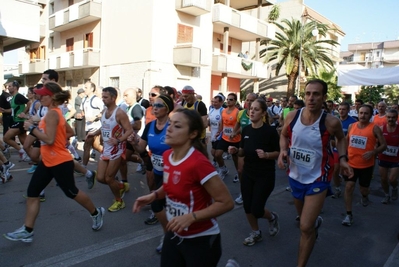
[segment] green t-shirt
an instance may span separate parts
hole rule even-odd
[[[27,103],[28,103],[29,100],[19,93],[18,93],[12,98],[11,102],[11,106],[13,119],[14,122],[22,122],[26,119],[20,118],[17,116],[24,111]]]

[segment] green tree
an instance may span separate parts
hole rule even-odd
[[[338,79],[338,77],[335,69],[327,70],[322,68],[318,70],[317,74],[313,74],[308,77],[307,79],[320,79],[326,82],[328,86],[328,88],[327,99],[336,101],[340,100],[343,96],[341,91],[341,87],[337,85]]]
[[[382,85],[376,85],[372,86],[361,86],[361,89],[357,97],[357,98],[361,99],[365,102],[369,102],[371,101],[375,103],[376,104],[381,101],[381,96],[384,91],[384,86]]]
[[[268,15],[268,21],[269,23],[273,23],[277,20],[279,19],[280,15],[280,6],[278,5],[273,5],[273,6],[270,11]]]
[[[387,97],[387,98],[391,104],[397,104],[399,99],[399,87],[396,83],[395,85],[389,85],[385,86],[385,89],[384,93]]]
[[[276,60],[276,76],[284,65],[286,74],[288,79],[287,92],[287,96],[291,95],[295,93],[296,83],[299,73],[299,59],[301,54],[301,68],[307,73],[316,73],[318,68],[323,68],[328,69],[333,68],[334,64],[330,57],[331,46],[335,46],[338,44],[335,40],[323,39],[327,37],[327,34],[330,29],[328,25],[319,23],[314,21],[303,24],[299,20],[293,19],[290,21],[284,18],[281,23],[273,22],[280,31],[276,31],[276,39],[269,42],[265,41],[261,41],[261,45],[267,46],[260,51],[260,57],[265,57],[265,63]],[[320,38],[317,38],[313,35],[316,28]]]

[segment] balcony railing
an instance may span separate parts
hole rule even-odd
[[[176,10],[195,16],[198,16],[211,12],[212,0],[175,0],[176,8]]]
[[[58,70],[67,69],[79,69],[93,67],[100,67],[100,54],[98,49],[90,48],[86,48],[81,50],[75,50],[70,52],[66,52],[58,55],[49,55],[49,68]]]
[[[227,55],[222,53],[220,54],[213,54],[212,68],[212,72],[221,73],[227,73],[229,77],[244,78],[267,78],[267,65],[262,62],[245,59],[241,58],[242,57]],[[247,70],[243,67],[246,66]]]
[[[23,61],[23,62],[19,64],[19,73],[24,74],[39,74],[43,73],[46,69],[46,61],[43,59],[34,59],[36,60],[31,60]]]
[[[215,4],[213,7],[213,13],[214,32],[222,34],[224,33],[224,27],[229,27],[229,37],[244,41],[253,41],[257,38],[266,39],[274,39],[275,33],[275,26],[243,12],[234,9],[227,6],[223,4]]]
[[[202,52],[200,48],[189,46],[180,46],[174,48],[173,57],[173,63],[177,65],[196,67],[200,66],[205,64],[202,61],[201,52]]]
[[[77,3],[65,9],[59,11],[55,13],[49,17],[49,29],[55,31],[61,32],[69,29],[77,27],[81,25],[93,22],[101,19],[102,4],[97,2],[90,1],[86,1]]]

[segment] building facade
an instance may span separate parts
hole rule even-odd
[[[24,75],[27,85],[32,86],[40,81],[40,74],[47,68],[55,69],[60,75],[59,83],[74,94],[87,81],[91,81],[100,86],[115,86],[123,90],[135,86],[143,88],[145,96],[154,85],[169,85],[179,90],[188,84],[194,87],[197,93],[202,95],[205,102],[209,103],[210,98],[220,92],[226,93],[233,92],[240,93],[240,80],[245,79],[252,79],[256,85],[260,80],[268,77],[267,66],[259,61],[258,53],[254,52],[248,58],[243,49],[243,43],[253,41],[258,50],[260,41],[265,39],[270,40],[274,38],[275,27],[257,16],[258,12],[251,14],[244,10],[260,10],[262,7],[272,5],[274,1],[258,0],[139,0],[50,0],[45,2],[40,20],[44,21],[47,34],[26,45],[24,58],[20,61],[20,72]]]

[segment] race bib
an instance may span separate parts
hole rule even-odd
[[[108,141],[111,136],[111,131],[102,129],[101,131],[102,135],[103,141],[104,142]]]
[[[382,154],[386,155],[387,156],[396,157],[398,154],[398,147],[394,146],[392,146],[388,145],[385,151],[384,150]]]
[[[233,128],[231,127],[226,127],[223,129],[224,135],[228,136],[231,136],[233,132]]]
[[[302,148],[292,147],[290,149],[290,159],[297,165],[309,168],[313,168],[315,164],[316,156],[316,152],[312,150]]]
[[[186,204],[179,202],[172,201],[172,200],[167,197],[166,198],[166,212],[167,220],[169,221],[174,217],[181,216],[189,213],[189,208]],[[187,231],[188,228],[183,229]]]
[[[151,161],[154,169],[158,171],[163,172],[163,159],[162,155],[158,155],[152,154],[151,157]]]
[[[214,127],[218,127],[219,126],[219,122],[217,121],[212,121],[211,120],[210,125]]]
[[[356,148],[363,149],[367,148],[366,147],[367,141],[367,137],[361,136],[353,135],[351,136],[350,137],[350,141],[349,146]]]

